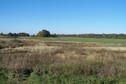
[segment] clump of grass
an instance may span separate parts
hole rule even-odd
[[[22,41],[15,39],[14,40],[2,41],[0,41],[0,46],[1,50],[3,48],[10,48],[8,47],[12,48],[24,46],[24,43]]]
[[[0,41],[0,49],[1,49],[5,47],[5,41]]]
[[[1,40],[0,43],[0,49],[7,48],[13,48],[27,46],[33,46],[37,44],[38,43],[33,41],[29,41],[18,39],[17,38],[15,39]]]

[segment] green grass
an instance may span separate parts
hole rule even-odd
[[[116,78],[118,77],[114,78],[109,77],[111,78],[100,78],[94,75],[85,75],[81,74],[83,75],[79,74],[78,75],[76,74],[70,74],[66,72],[64,72],[68,74],[53,74],[49,72],[39,74],[32,72],[30,76],[29,76],[27,80],[23,81],[20,81],[19,84],[125,84],[126,80],[126,78]],[[9,73],[8,75],[8,71],[7,73],[5,69],[4,72],[3,70],[0,74],[0,83],[3,84],[15,84],[17,83],[13,80],[9,78],[8,77]]]
[[[33,73],[33,75],[32,73],[28,80],[25,81],[25,84],[119,84],[120,83],[125,84],[123,82],[119,82],[118,79],[108,78],[102,79],[95,77],[97,76],[93,76],[79,75],[71,75],[73,74],[67,75],[63,75],[65,74],[60,75],[56,75],[44,74],[40,76],[37,75]]]
[[[126,44],[126,39],[105,39],[91,38],[86,38],[72,37],[62,37],[50,38],[46,38],[36,37],[32,38],[30,37],[29,39],[39,40],[44,41],[59,41],[72,42],[92,42],[106,44]]]
[[[46,37],[48,38],[44,37],[18,37],[22,39],[22,38],[34,40],[43,41],[59,41],[72,42],[92,42],[104,44],[126,44],[126,39],[106,39],[102,38],[104,39],[100,38],[88,38],[74,37]],[[0,38],[6,38],[6,36],[0,36]]]
[[[0,65],[0,83],[3,84],[15,84],[14,81],[9,78],[10,73],[6,68],[2,68]]]

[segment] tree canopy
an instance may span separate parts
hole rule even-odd
[[[47,30],[43,29],[43,30],[38,32],[37,35],[39,37],[50,37],[50,32]]]

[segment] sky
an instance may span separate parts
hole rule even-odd
[[[6,33],[11,32],[13,33],[26,32],[30,34],[35,34],[43,29],[49,30],[51,32],[49,33],[64,34],[75,34],[94,33],[99,33],[97,34],[106,33],[122,33],[126,34],[126,0],[0,0],[0,32]]]

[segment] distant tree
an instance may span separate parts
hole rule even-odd
[[[37,35],[39,37],[50,37],[50,32],[49,31],[44,29],[44,30],[38,32]]]
[[[50,32],[46,30],[42,30],[43,36],[44,37],[50,37]]]
[[[5,34],[1,33],[0,34],[1,35],[3,36]]]
[[[37,37],[43,37],[43,35],[42,31],[40,31],[37,33]]]
[[[56,36],[58,35],[54,34],[49,35],[52,37],[58,37]]]
[[[27,33],[23,32],[16,34],[19,36],[31,36]]]
[[[13,33],[13,36],[15,37],[19,36],[15,33]]]
[[[13,36],[13,33],[10,32],[6,35],[10,36]]]

